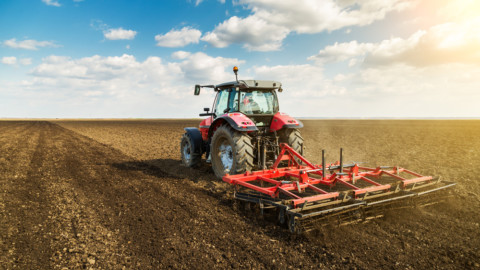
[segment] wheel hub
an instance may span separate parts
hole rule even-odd
[[[225,172],[230,172],[231,169],[233,165],[233,153],[232,146],[225,141],[219,146],[218,151],[219,149],[219,156],[223,166]]]
[[[190,150],[190,144],[187,142],[186,141],[183,147],[183,155],[186,160],[190,160],[191,153]]]

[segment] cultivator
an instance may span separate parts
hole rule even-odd
[[[298,233],[308,231],[316,227],[328,224],[341,225],[365,221],[382,216],[385,209],[398,208],[419,205],[428,205],[439,201],[441,191],[448,191],[455,183],[443,181],[438,178],[422,175],[400,167],[383,167],[371,168],[360,166],[356,164],[343,164],[343,151],[340,149],[340,161],[332,164],[325,164],[325,156],[322,150],[322,165],[312,164],[287,144],[282,143],[280,154],[271,168],[263,170],[234,175],[225,175],[222,180],[235,186],[235,198],[248,204],[255,203],[263,213],[266,209],[275,209],[280,223],[287,224],[290,231]]]

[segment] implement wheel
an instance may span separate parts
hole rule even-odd
[[[253,146],[251,143],[251,138],[245,133],[239,132],[226,125],[222,125],[216,130],[212,138],[211,147],[211,157],[212,167],[217,178],[221,179],[226,174],[239,174],[247,171],[251,171],[253,167],[253,163],[254,155]]]
[[[302,234],[303,232],[302,227],[300,221],[296,219],[293,215],[287,215],[288,219],[288,228],[291,233],[296,234]]]
[[[182,163],[186,166],[189,167],[193,167],[198,166],[201,161],[201,155],[194,153],[194,150],[192,140],[190,136],[186,133],[182,137],[180,145]]]

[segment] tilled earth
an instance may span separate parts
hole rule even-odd
[[[192,169],[180,166],[179,143],[183,127],[199,125],[197,120],[143,120],[139,121],[0,121],[0,268],[5,269],[79,269],[222,268],[321,268],[334,269],[409,268],[480,269],[480,218],[478,214],[480,203],[480,178],[477,170],[480,163],[480,121],[306,121],[302,131],[307,147],[307,158],[318,164],[318,152],[326,148],[330,161],[337,160],[338,147],[344,147],[347,160],[364,161],[371,165],[399,165],[421,173],[438,175],[458,183],[453,197],[430,207],[389,212],[384,219],[339,228],[330,227],[302,236],[293,235],[271,221],[257,218],[255,214],[234,210],[231,189],[228,185],[215,180],[209,166]]]

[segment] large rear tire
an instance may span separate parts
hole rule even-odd
[[[254,149],[251,141],[251,137],[244,133],[236,131],[226,125],[224,125],[217,128],[212,138],[211,145],[211,157],[212,167],[217,178],[221,179],[226,174],[239,174],[247,171],[251,171],[253,167],[254,153]]]
[[[180,146],[182,163],[186,166],[189,167],[195,167],[199,165],[201,161],[201,156],[200,154],[196,154],[194,150],[192,139],[188,134],[189,133],[185,133],[182,138],[181,141]]]
[[[291,147],[298,153],[304,155],[303,150],[304,144],[304,140],[299,130],[297,129],[284,129],[280,131],[280,137],[279,139],[281,143],[286,143]]]

